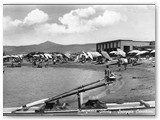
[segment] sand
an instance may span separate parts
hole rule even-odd
[[[117,77],[117,82],[113,85],[110,86],[104,90],[100,93],[96,95],[100,100],[110,103],[111,102],[121,103],[126,102],[136,102],[141,100],[148,101],[154,101],[156,96],[156,69],[150,64],[146,63],[143,64],[135,66],[129,65],[127,66],[127,70],[124,70],[124,68],[122,65],[122,70],[120,71],[118,71],[118,69],[117,65],[111,65],[110,68],[112,72],[114,72]],[[87,69],[91,69],[97,71],[104,71],[105,67],[105,64],[97,65],[90,63],[83,63],[85,64],[77,63],[64,63],[66,64],[52,65],[47,66],[49,67],[53,67],[57,68],[61,67],[72,68]],[[25,65],[23,66],[27,65],[28,67],[28,64],[22,64],[22,66]]]
[[[104,101],[108,103],[114,102],[118,103],[129,102],[136,102],[141,100],[148,101],[154,101],[156,96],[156,68],[152,66],[153,65],[147,63],[143,63],[143,64],[135,66],[130,65],[130,63],[127,67],[127,71],[126,69],[125,71],[123,65],[121,71],[118,71],[118,69],[117,65],[111,65],[110,67],[111,71],[115,73],[117,77],[117,81],[118,82],[114,83],[118,85],[113,85],[108,88],[98,95],[96,96],[100,98],[100,100]],[[104,71],[105,67],[105,65],[96,65],[88,63],[83,64],[79,63],[66,63],[68,64],[55,65],[54,67],[74,67],[82,69],[90,69],[98,71]]]

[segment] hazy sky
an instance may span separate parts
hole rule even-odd
[[[3,5],[3,45],[21,45],[38,44],[46,41],[50,41],[61,44],[75,44],[94,43],[112,40],[117,39],[127,39],[144,41],[150,41],[155,40],[155,5]]]

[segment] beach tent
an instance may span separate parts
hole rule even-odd
[[[110,56],[109,55],[106,51],[102,51],[101,54],[106,58],[110,60],[111,60]]]

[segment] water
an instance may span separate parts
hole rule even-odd
[[[19,106],[38,100],[45,98],[51,97],[69,90],[81,85],[92,82],[92,81],[96,81],[99,79],[103,79],[104,75],[104,73],[99,71],[88,70],[72,68],[36,68],[26,67],[23,67],[19,68],[6,68],[4,73],[3,76],[3,107],[15,107]],[[71,100],[75,99],[76,95],[75,97],[70,98]]]

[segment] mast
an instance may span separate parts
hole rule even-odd
[[[91,90],[97,88],[107,85],[113,82],[106,82],[93,86],[86,88],[82,88],[74,91],[60,96],[55,98],[50,99],[45,101],[45,103],[52,103],[56,100],[64,98],[70,96],[83,92]]]
[[[94,82],[83,85],[82,85],[78,87],[63,93],[48,99],[46,102],[59,97],[74,91],[80,89],[81,89],[88,86],[95,84],[99,82],[104,81],[104,79],[100,80],[98,80]]]
[[[40,111],[44,111],[45,107],[46,106],[50,104],[54,104],[56,100],[57,100],[70,96],[77,94],[78,98],[77,96],[78,100],[78,108],[81,109],[81,103],[82,105],[81,100],[81,95],[79,95],[83,92],[91,90],[97,88],[107,85],[111,84],[113,82],[107,82],[103,80],[99,80],[95,82],[94,82],[81,86],[69,91],[56,96],[48,99],[43,102],[45,103],[41,103],[42,107],[41,106],[37,112],[40,110]],[[36,105],[38,104],[30,105],[29,105],[25,104],[27,105],[22,106],[19,108],[11,112],[13,113],[17,112],[15,111],[27,110],[31,107]],[[104,81],[104,82],[100,84],[93,86],[89,87],[87,86],[92,85],[101,81]],[[85,88],[86,87],[88,88]]]

